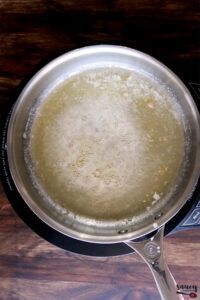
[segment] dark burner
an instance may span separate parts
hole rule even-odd
[[[59,247],[74,253],[91,256],[115,256],[128,254],[134,252],[130,247],[123,243],[107,244],[98,244],[79,241],[64,235],[64,234],[58,232],[43,222],[33,213],[22,199],[15,186],[10,173],[9,170],[7,158],[7,152],[6,137],[10,114],[5,118],[2,124],[3,125],[1,135],[1,178],[5,192],[12,206],[21,219],[36,233],[49,242]],[[199,184],[198,184],[192,198],[188,200],[184,206],[165,226],[165,235],[180,230],[200,226],[200,201]],[[146,238],[146,236],[140,239]]]

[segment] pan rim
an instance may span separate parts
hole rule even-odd
[[[182,199],[178,200],[173,210],[166,213],[158,220],[156,221],[157,225],[156,229],[154,224],[149,225],[139,230],[122,234],[117,234],[114,236],[100,236],[78,232],[59,223],[54,220],[46,213],[40,209],[27,192],[23,187],[17,167],[12,149],[12,137],[13,137],[17,113],[24,100],[29,92],[39,80],[44,77],[47,73],[60,63],[60,65],[64,61],[86,54],[88,55],[93,53],[100,52],[106,53],[108,51],[117,53],[135,56],[136,55],[145,59],[156,65],[156,66],[160,68],[170,76],[184,93],[189,104],[199,131],[200,129],[200,120],[198,111],[190,93],[187,88],[179,78],[168,67],[149,55],[134,49],[121,46],[109,45],[97,45],[95,46],[89,46],[70,51],[54,59],[37,72],[27,84],[22,91],[17,100],[14,106],[9,123],[7,137],[7,150],[9,166],[12,178],[18,191],[31,210],[44,222],[58,231],[73,238],[89,242],[98,243],[118,243],[138,238],[149,233],[162,226],[176,214],[190,197],[198,180],[200,169],[200,151],[199,146],[196,152],[194,167],[192,171],[192,175],[188,181],[187,186],[182,195]],[[200,142],[200,138],[198,135],[198,146]]]

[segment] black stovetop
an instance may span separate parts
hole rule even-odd
[[[18,192],[15,186],[10,173],[9,170],[7,158],[7,152],[6,137],[10,114],[7,114],[2,122],[1,141],[1,178],[3,186],[9,201],[16,212],[23,221],[34,231],[43,238],[55,245],[66,250],[84,255],[97,256],[112,256],[128,254],[135,251],[124,243],[106,244],[98,244],[85,242],[74,239],[54,230],[41,220],[30,210]],[[192,196],[183,207],[165,226],[165,235],[179,230],[183,230],[188,228],[200,226],[200,203],[199,182]],[[142,238],[148,237],[146,236]]]

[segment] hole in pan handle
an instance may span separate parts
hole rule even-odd
[[[176,283],[166,263],[165,258],[163,254],[163,247],[164,225],[152,237],[140,242],[129,241],[125,242],[126,244],[137,252],[146,263],[149,267],[153,275],[155,281],[162,300],[184,300],[183,296],[177,293]]]

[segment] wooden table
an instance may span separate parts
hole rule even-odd
[[[160,60],[176,72],[185,83],[199,81],[199,70],[198,66],[199,52],[199,12],[198,1],[118,0],[31,0],[0,0],[0,97],[1,113],[15,101],[18,92],[29,77],[44,64],[59,55],[72,49],[86,45],[99,44],[116,44],[125,45],[146,52]],[[0,300],[55,300],[60,299],[73,300],[140,300],[153,300],[160,299],[152,277],[147,267],[137,255],[107,258],[85,257],[67,252],[47,242],[34,233],[14,212],[1,187],[0,192]],[[179,284],[196,284],[200,286],[200,230],[191,230],[166,237],[165,242],[166,255],[169,266]]]

